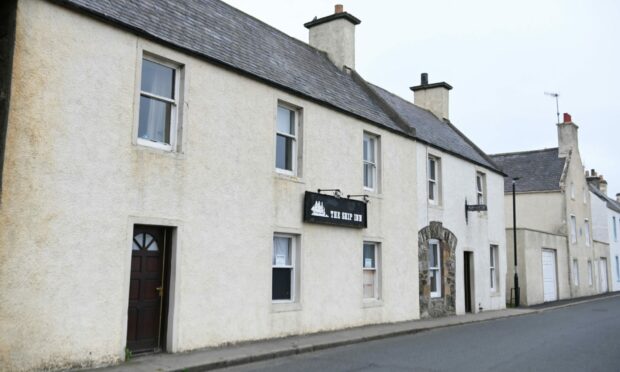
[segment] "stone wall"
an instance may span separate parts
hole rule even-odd
[[[457,238],[451,231],[443,227],[442,222],[431,221],[429,225],[425,227],[418,232],[419,260],[419,282],[420,314],[420,318],[437,317],[451,315],[455,315],[455,303],[456,293],[455,289],[456,257],[456,253]],[[441,276],[442,296],[438,298],[430,298],[430,285],[428,263],[428,241],[431,239],[436,239],[440,242],[441,256]]]

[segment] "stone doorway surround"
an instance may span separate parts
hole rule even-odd
[[[456,265],[456,254],[457,238],[451,231],[443,227],[442,222],[431,221],[429,225],[423,228],[418,232],[419,284],[420,318],[439,317],[451,315],[455,315],[455,301],[456,293],[455,289]],[[428,257],[429,247],[428,242],[431,238],[439,241],[441,253],[441,287],[442,285],[441,298],[430,298],[430,286]]]

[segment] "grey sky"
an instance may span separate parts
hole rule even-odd
[[[224,0],[230,4],[307,43],[308,36],[303,24],[316,16],[320,17],[332,14],[336,3],[343,3],[345,10],[362,20],[356,29],[356,70],[368,80],[412,101],[412,93],[408,88],[419,83],[420,72],[428,72],[430,82],[445,81],[452,85],[450,117],[454,124],[488,153],[520,151],[557,146],[555,100],[544,95],[545,91],[560,92],[560,113],[569,112],[580,129],[580,149],[586,168],[594,168],[608,180],[610,196],[620,192],[620,169],[616,162],[620,153],[620,94],[616,88],[620,85],[620,21],[620,2],[613,0],[525,0],[517,1],[483,0],[437,0],[431,1],[377,0],[319,0],[307,1],[263,0]]]

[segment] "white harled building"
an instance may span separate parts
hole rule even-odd
[[[141,352],[182,352],[206,347],[367,325],[505,308],[505,257],[503,175],[496,165],[448,120],[448,84],[423,81],[414,90],[416,105],[364,80],[355,69],[355,28],[361,21],[338,6],[334,14],[308,22],[309,44],[293,38],[219,0],[176,1],[8,0],[0,4],[0,180],[0,365],[9,370],[45,370],[110,365]]]

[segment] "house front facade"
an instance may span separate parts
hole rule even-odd
[[[501,180],[503,176],[491,160],[452,125],[422,103],[417,106],[363,80],[354,70],[354,29],[360,20],[341,10],[333,15],[309,22],[311,46],[298,41],[219,1],[205,1],[182,5],[156,0],[126,4],[82,0],[60,1],[19,1],[6,2],[1,10],[16,22],[0,55],[12,57],[12,68],[2,76],[2,86],[9,88],[10,103],[1,123],[4,131],[0,227],[0,364],[14,370],[49,369],[106,365],[121,361],[128,352],[156,351],[179,352],[211,346],[380,323],[503,308],[505,250]],[[465,212],[465,204],[484,205],[486,210]]]
[[[602,175],[597,175],[595,169],[586,172],[592,205],[593,233],[594,239],[603,243],[609,249],[608,258],[600,259],[597,267],[599,279],[597,284],[600,292],[615,291],[620,291],[620,244],[619,240],[620,226],[620,194],[613,199],[607,195],[607,184]]]
[[[521,304],[532,305],[545,302],[597,294],[595,263],[608,257],[606,244],[593,239],[590,195],[584,174],[584,169],[578,147],[578,128],[569,115],[564,113],[564,122],[558,124],[558,148],[492,155],[490,156],[508,176],[505,183],[505,209],[507,252],[513,252],[515,244],[513,218],[513,179],[515,188],[517,265]],[[507,273],[507,301],[514,301],[514,284],[513,280],[515,264],[513,254],[508,254]]]

